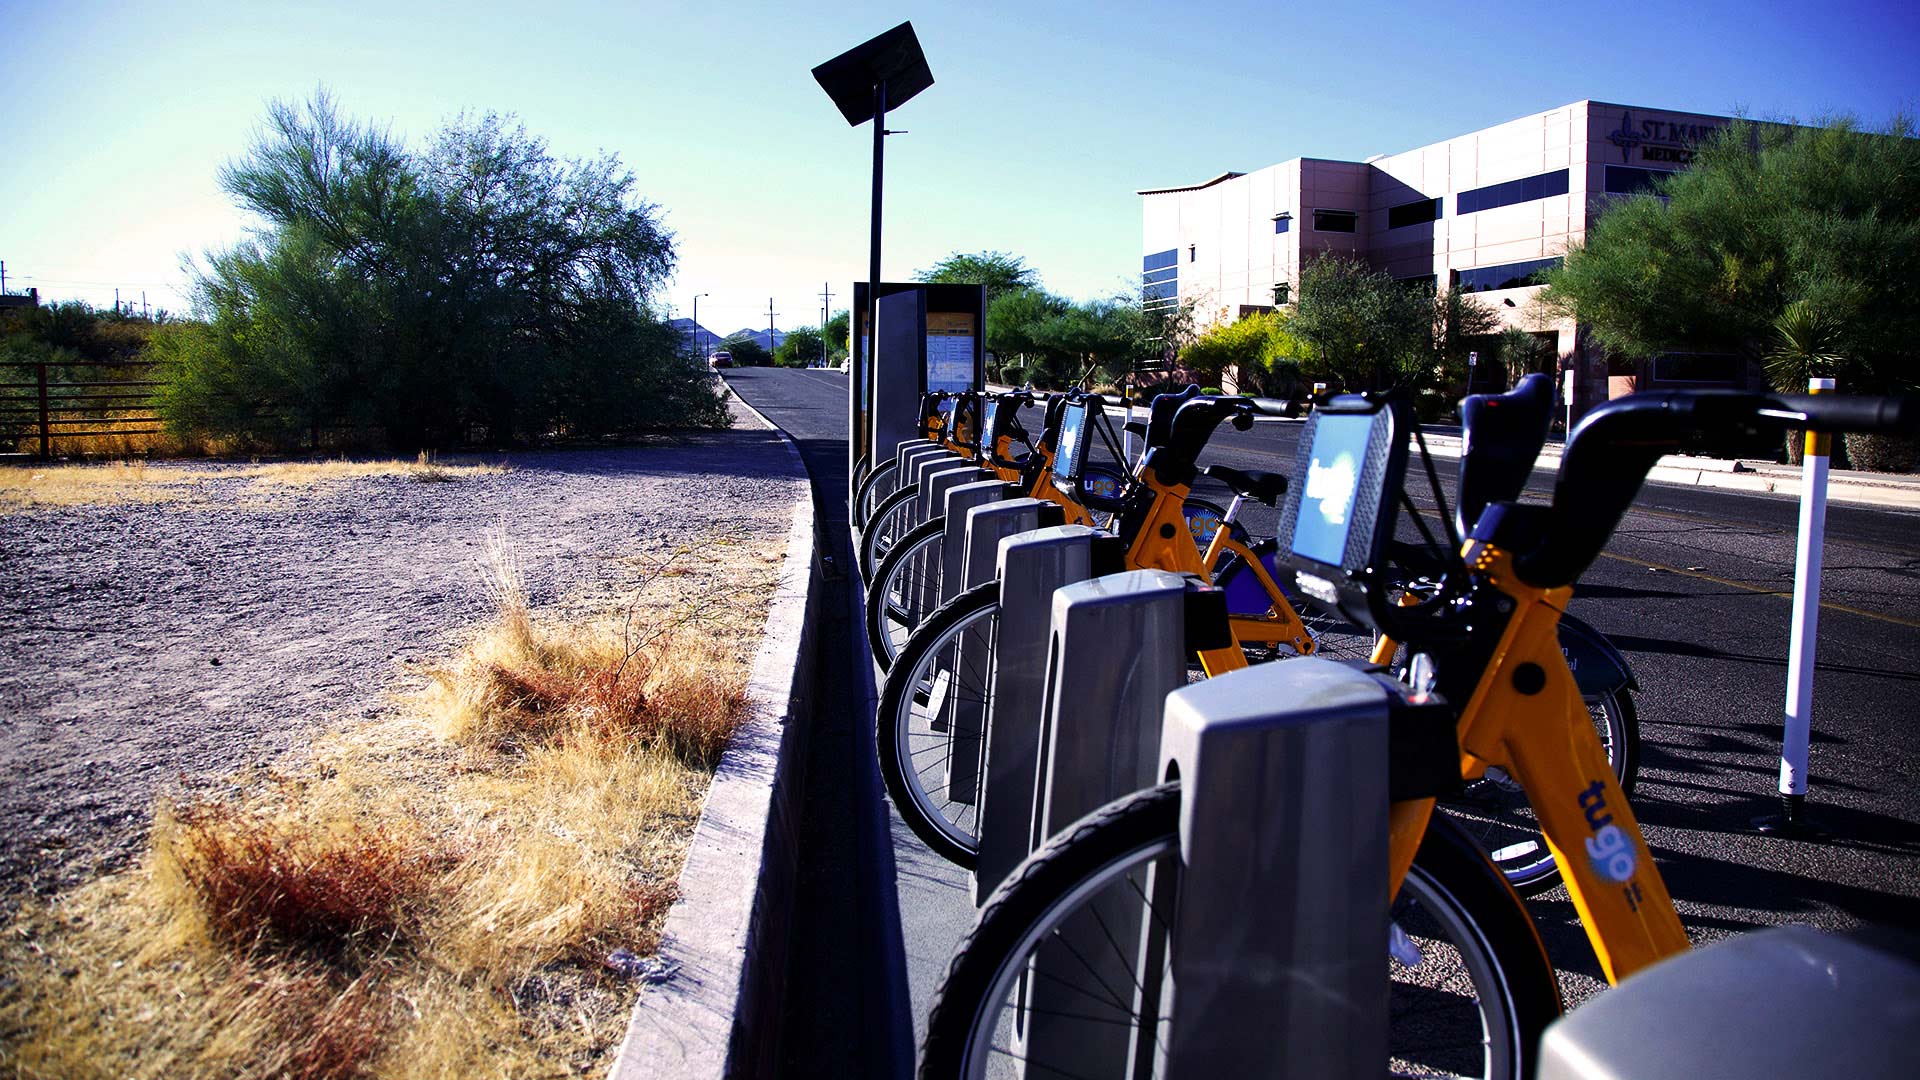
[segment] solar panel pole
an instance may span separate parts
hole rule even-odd
[[[869,372],[874,361],[879,291],[881,276],[882,197],[884,162],[885,115],[887,105],[886,81],[882,79],[874,84],[873,135],[870,252],[867,301],[868,305],[866,324],[868,346],[865,359]]]

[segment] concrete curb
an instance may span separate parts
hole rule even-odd
[[[804,491],[793,511],[782,569],[747,686],[750,715],[732,741],[715,772],[679,883],[680,897],[668,917],[661,946],[633,1010],[626,1035],[608,1075],[614,1080],[771,1075],[776,1069],[797,852],[807,728],[809,724],[821,583],[815,572],[815,518],[810,491]],[[795,475],[804,485],[807,473],[793,439],[769,423],[789,453]],[[758,416],[736,393],[733,399]]]

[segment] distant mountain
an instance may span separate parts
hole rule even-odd
[[[717,348],[720,342],[724,340],[724,335],[713,332],[687,318],[674,318],[668,321],[668,326],[679,332],[687,342],[690,349],[697,352]]]
[[[770,352],[777,348],[785,340],[787,335],[783,332],[774,331],[771,336],[767,330],[756,330],[749,328],[743,328],[728,337],[746,337],[752,339]]]

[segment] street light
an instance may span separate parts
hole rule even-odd
[[[704,364],[708,352],[705,332],[698,320],[698,300],[703,296],[710,296],[710,293],[698,293],[693,297],[693,320],[695,324],[695,329],[699,332],[701,341],[700,350],[700,359]]]
[[[873,132],[870,256],[865,324],[868,347],[864,358],[854,355],[849,386],[851,421],[863,412],[862,384],[873,385],[863,366],[873,364],[878,302],[881,284],[882,186],[886,111],[901,105],[933,84],[930,69],[910,22],[905,22],[815,67],[811,73],[852,127],[871,120]],[[849,478],[862,448],[864,428],[849,431]],[[850,344],[854,353],[859,352],[859,336],[856,332]]]

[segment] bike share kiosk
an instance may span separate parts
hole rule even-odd
[[[984,287],[979,285],[884,283],[879,287],[877,328],[867,327],[868,282],[854,283],[849,358],[849,478],[855,477],[858,463],[864,457],[872,466],[894,457],[902,442],[921,439],[922,433],[914,429],[923,392],[979,390],[984,384]]]
[[[1168,698],[1159,776],[1181,781],[1179,902],[1166,947],[1169,973],[1159,1006],[1168,1034],[1157,1050],[1168,1077],[1365,1075],[1378,1073],[1387,1050],[1388,820],[1389,802],[1447,791],[1458,784],[1452,715],[1445,703],[1376,669],[1310,657],[1256,666],[1180,690]],[[1390,627],[1382,576],[1407,454],[1408,411],[1390,404],[1348,396],[1315,411],[1302,437],[1300,461],[1276,532],[1282,560],[1297,589],[1366,626]]]

